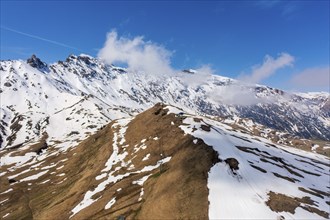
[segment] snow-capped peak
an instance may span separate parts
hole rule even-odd
[[[1,89],[1,147],[10,147],[37,140],[42,137],[45,131],[48,135],[49,140],[81,140],[111,120],[120,117],[135,114],[159,102],[175,105],[191,113],[220,117],[249,118],[254,122],[283,132],[287,132],[301,137],[330,140],[329,127],[330,123],[327,100],[320,96],[310,96],[295,94],[264,86],[252,85],[247,85],[236,80],[216,75],[201,75],[194,70],[189,69],[188,71],[195,74],[181,74],[165,76],[132,72],[127,69],[110,65],[88,55],[71,55],[64,61],[60,61],[51,65],[47,65],[34,55],[28,60],[28,64],[23,61],[0,61]]]
[[[34,54],[28,59],[27,58],[27,63],[31,66],[38,69],[43,72],[43,71],[48,70],[48,67],[46,63],[42,61]]]

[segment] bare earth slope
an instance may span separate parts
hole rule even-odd
[[[69,148],[66,152],[61,152],[54,146],[50,146],[39,155],[35,154],[30,160],[24,161],[21,150],[12,149],[1,152],[1,156],[6,159],[6,164],[1,166],[0,199],[1,207],[0,216],[5,219],[89,219],[93,218],[112,219],[119,217],[145,219],[208,219],[208,192],[207,183],[208,171],[217,161],[217,153],[203,142],[193,143],[193,137],[185,134],[179,127],[183,119],[173,114],[167,114],[167,110],[159,104],[147,111],[129,119],[121,119],[110,124],[75,147]],[[28,154],[28,148],[24,154]]]

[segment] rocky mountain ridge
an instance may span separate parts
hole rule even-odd
[[[190,113],[230,119],[237,121],[241,118],[251,119],[253,123],[261,125],[302,138],[311,138],[325,140],[330,140],[329,93],[294,94],[260,85],[248,85],[233,79],[215,75],[207,75],[192,70],[179,72],[175,75],[163,76],[152,73],[144,73],[130,72],[126,69],[106,64],[100,60],[87,55],[71,55],[65,60],[49,65],[33,55],[27,62],[20,60],[0,61],[1,89],[1,112],[0,135],[1,148],[17,147],[38,142],[43,138],[47,137],[47,144],[52,145],[65,146],[78,143],[111,121],[118,118],[137,114],[159,102],[175,105]],[[240,98],[251,103],[237,102]]]

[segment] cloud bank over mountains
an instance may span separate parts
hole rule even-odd
[[[143,36],[139,36],[129,37],[119,36],[115,29],[108,33],[103,47],[98,51],[98,58],[109,64],[123,65],[131,71],[136,73],[143,72],[152,75],[173,76],[182,71],[175,68],[171,65],[171,58],[174,52],[169,50],[162,45],[151,41],[146,41]],[[278,70],[294,66],[295,57],[289,53],[281,52],[276,58],[266,54],[262,63],[252,66],[250,72],[240,74],[237,79],[248,84],[261,83],[278,72]],[[289,86],[295,89],[321,86],[325,88],[329,87],[330,82],[329,75],[329,66],[326,67],[308,68],[296,74],[287,82]],[[187,85],[206,83],[208,77],[214,74],[218,74],[211,67],[211,65],[202,65],[197,68],[195,73],[190,75],[180,74],[179,75]],[[234,87],[229,92],[232,94],[243,94],[242,91],[237,91]],[[255,99],[245,95],[244,101],[249,100],[255,102]],[[243,99],[239,95],[229,99]]]
[[[131,39],[124,37],[119,37],[116,31],[112,30],[111,32],[107,34],[107,38],[103,48],[99,51],[98,56],[101,59],[110,64],[114,64],[118,63],[127,65],[128,69],[135,71],[143,71],[149,74],[170,74],[174,72],[170,64],[170,59],[172,52],[168,50],[164,47],[150,41],[145,41],[142,36],[137,36]]]
[[[330,68],[328,67],[317,67],[315,68],[310,68],[306,69],[301,72],[294,75],[291,81],[295,85],[301,87],[330,87]]]
[[[270,55],[266,55],[262,64],[257,65],[252,67],[252,70],[250,74],[244,74],[240,76],[239,77],[240,80],[251,83],[259,83],[276,73],[276,71],[285,67],[292,66],[295,60],[295,58],[291,55],[287,53],[280,53],[278,57],[276,58],[271,57]]]

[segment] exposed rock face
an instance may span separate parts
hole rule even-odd
[[[233,158],[227,158],[225,161],[229,166],[231,170],[235,171],[239,169],[239,161],[238,163],[237,159]]]
[[[47,67],[47,64],[43,62],[37,57],[35,57],[37,56],[33,54],[31,57],[32,58],[27,59],[27,63],[31,66],[33,67],[41,70]]]
[[[321,109],[327,117],[330,117],[330,96],[322,106]]]

